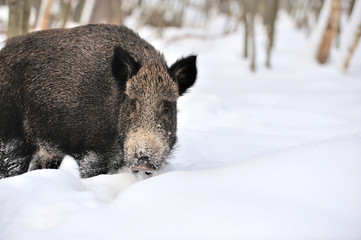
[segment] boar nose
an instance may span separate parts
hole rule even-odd
[[[149,158],[147,157],[143,157],[138,161],[138,165],[131,167],[130,169],[133,174],[138,174],[136,173],[144,174],[150,176],[154,173],[154,169],[149,163]]]

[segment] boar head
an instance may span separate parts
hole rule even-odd
[[[165,165],[166,160],[171,154],[177,139],[176,131],[177,129],[177,99],[186,92],[186,90],[194,84],[197,76],[196,60],[197,56],[193,55],[178,60],[170,67],[167,66],[162,55],[158,55],[145,61],[139,62],[135,61],[128,53],[119,47],[115,48],[112,64],[113,73],[119,83],[122,94],[122,102],[119,115],[119,135],[123,144],[124,165],[134,174],[139,177],[143,178],[151,176]]]

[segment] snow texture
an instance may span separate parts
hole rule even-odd
[[[59,170],[37,170],[18,176],[0,180],[0,239],[8,240],[31,239],[43,240],[56,239],[276,239],[361,239],[361,58],[355,58],[347,74],[342,73],[331,63],[322,67],[304,55],[310,45],[301,33],[296,31],[286,15],[281,14],[278,20],[272,71],[262,66],[265,58],[264,46],[267,36],[262,28],[257,26],[258,68],[256,73],[249,72],[249,63],[242,58],[241,32],[210,39],[188,38],[168,44],[158,39],[150,39],[156,47],[163,51],[171,64],[182,54],[198,53],[199,79],[192,91],[179,99],[179,143],[174,158],[170,159],[164,173],[139,182],[128,173],[98,176],[88,179],[80,179],[78,167],[72,157],[66,157]],[[169,38],[186,33],[187,29],[167,29],[164,35]],[[151,33],[148,28],[140,33],[145,36]],[[359,47],[356,54],[360,55]]]
[[[0,6],[0,23],[3,22],[1,23],[6,23],[8,20],[8,13],[9,11],[7,6]]]

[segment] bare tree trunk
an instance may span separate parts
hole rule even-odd
[[[203,10],[205,14],[204,16],[203,23],[199,25],[204,27],[206,26],[209,19],[210,13],[210,11],[212,7],[212,3],[209,1],[205,1],[204,6],[204,10]]]
[[[162,9],[159,13],[159,16],[156,21],[158,22],[157,25],[158,33],[158,35],[161,39],[163,36],[163,34],[165,26],[165,20],[164,18],[165,10]]]
[[[246,19],[244,27],[244,47],[243,56],[244,58],[248,58],[248,38],[249,32],[248,34],[249,29],[249,25],[248,27],[249,24]]]
[[[106,23],[121,24],[122,19],[121,8],[121,0],[96,0],[95,3],[92,14],[91,13],[90,23],[97,23],[101,22]]]
[[[22,28],[22,34],[28,33],[29,31],[29,26],[30,14],[32,3],[32,1],[30,0],[25,0],[23,6],[23,11]]]
[[[315,1],[313,8],[315,16],[315,20],[317,21],[322,8],[324,3],[324,0],[321,0],[317,1],[319,2]]]
[[[243,7],[242,16],[244,24],[244,39],[243,56],[244,58],[248,58],[248,47],[249,23],[247,19],[248,10],[249,10],[248,4],[247,0],[243,1]]]
[[[101,22],[102,23],[109,23],[111,20],[111,16],[110,18],[111,13],[109,9],[110,3],[111,0],[105,0],[101,1],[99,0],[95,0],[94,8],[93,9],[89,23],[97,23]]]
[[[223,34],[228,34],[230,32],[231,26],[231,17],[232,13],[231,6],[231,1],[229,0],[226,0],[222,1],[223,8],[225,14],[227,15],[225,23],[223,29]]]
[[[256,71],[256,44],[255,37],[254,24],[254,20],[256,12],[256,10],[258,5],[258,1],[257,0],[253,0],[255,1],[252,1],[252,8],[250,12],[249,26],[251,42],[251,63],[250,67],[253,73],[254,72]]]
[[[41,0],[32,0],[32,4],[36,11],[35,18],[34,22],[33,23],[30,27],[31,28],[35,28],[37,27],[40,15],[41,4]]]
[[[266,12],[268,12],[266,15],[266,24],[268,39],[267,48],[266,61],[266,65],[269,69],[271,66],[271,53],[273,48],[274,42],[275,20],[276,22],[278,7],[278,0],[268,0],[266,5],[267,7]]]
[[[111,23],[115,24],[119,24],[118,25],[122,23],[122,19],[121,4],[121,0],[111,0],[111,8],[112,16]]]
[[[352,58],[354,52],[357,46],[361,36],[361,25],[359,25],[358,30],[355,34],[354,41],[349,51],[343,66],[343,70],[346,71],[349,65],[350,61]]]
[[[50,27],[49,18],[50,20],[50,12],[53,0],[47,0],[46,5],[42,18],[41,28],[42,30],[47,29]]]
[[[30,15],[31,1],[29,0],[10,0],[8,1],[9,11],[8,33],[8,38],[19,35],[27,33],[29,30],[29,19]]]
[[[83,9],[84,9],[85,1],[86,0],[79,0],[79,1],[75,8],[73,16],[73,20],[76,22],[80,22],[81,17]]]
[[[334,38],[337,33],[339,25],[341,10],[341,1],[339,0],[332,0],[331,7],[331,11],[327,26],[324,33],[317,53],[317,57],[316,57],[319,63],[323,64],[327,61],[329,54],[333,38]]]
[[[353,10],[354,4],[355,4],[355,0],[351,0],[349,4],[349,6],[347,10],[347,14],[349,18],[350,17]]]
[[[22,33],[22,8],[23,2],[21,1],[13,0],[9,0],[8,4],[9,8],[9,13],[8,32],[8,38],[19,35]]]
[[[61,1],[62,15],[62,21],[60,27],[61,28],[65,28],[70,16],[71,16],[71,0],[63,0]]]

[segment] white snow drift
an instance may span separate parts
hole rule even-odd
[[[38,170],[14,177],[0,180],[0,239],[176,239],[361,239],[361,52],[359,48],[346,75],[339,71],[332,60],[327,66],[320,66],[310,60],[308,45],[302,33],[296,32],[288,18],[281,14],[277,27],[276,47],[273,58],[273,70],[263,68],[265,38],[263,29],[257,27],[258,67],[256,74],[249,73],[247,62],[241,58],[241,32],[211,40],[187,39],[166,45],[154,38],[154,44],[163,51],[171,63],[180,55],[193,51],[199,54],[199,80],[190,93],[179,100],[179,145],[174,158],[170,160],[164,173],[143,181],[137,181],[127,173],[100,176],[80,180],[76,164],[71,157],[65,157],[60,170]],[[174,29],[168,29],[164,36],[171,36],[179,32]],[[333,59],[337,58],[337,52],[332,52]]]

